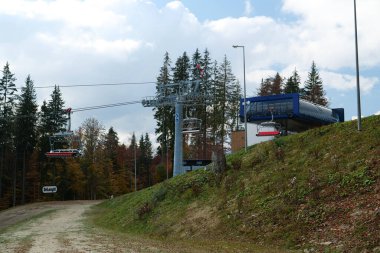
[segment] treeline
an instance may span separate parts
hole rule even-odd
[[[308,78],[305,82],[303,88],[301,88],[301,80],[299,75],[296,69],[293,71],[292,75],[288,78],[281,77],[279,73],[272,77],[267,77],[266,79],[262,79],[260,86],[257,92],[257,96],[263,96],[280,94],[289,93],[300,93],[301,97],[304,99],[320,105],[326,106],[328,105],[328,101],[326,97],[326,93],[323,87],[323,83],[318,70],[314,61],[312,63],[310,72],[308,74]]]
[[[2,77],[0,81],[0,209],[20,204],[50,199],[64,200],[73,199],[97,199],[125,193],[149,186],[166,178],[166,168],[171,170],[171,166],[157,166],[161,159],[154,156],[151,142],[148,134],[142,135],[138,141],[133,133],[129,147],[119,143],[117,132],[111,127],[106,131],[99,121],[93,118],[86,119],[80,127],[75,131],[82,141],[84,155],[80,158],[47,158],[44,154],[50,150],[49,137],[55,133],[63,131],[67,128],[68,117],[60,88],[56,85],[48,101],[44,101],[40,107],[37,103],[34,83],[30,76],[26,78],[25,83],[18,95],[15,83],[16,79],[7,62],[2,71]],[[41,192],[42,186],[54,185],[58,187],[58,192],[54,194],[45,194]]]
[[[185,52],[177,58],[173,66],[172,61],[168,53],[165,53],[162,66],[159,74],[157,78],[157,92],[159,85],[166,85],[183,81],[187,81],[200,80],[200,92],[209,91],[213,96],[209,103],[184,106],[183,112],[184,118],[196,118],[201,120],[201,131],[196,134],[190,134],[184,135],[184,159],[210,159],[212,151],[219,150],[227,150],[229,147],[231,131],[237,128],[238,122],[239,99],[241,96],[241,89],[239,83],[232,71],[231,64],[225,55],[220,63],[210,57],[210,52],[206,49],[202,54],[197,48],[194,53],[190,56]],[[172,156],[174,145],[174,131],[175,125],[174,114],[175,108],[172,106],[163,106],[154,109],[155,113],[155,118],[157,122],[156,133],[158,137],[159,146],[158,150],[164,160],[168,153]],[[172,93],[177,92],[172,89]]]

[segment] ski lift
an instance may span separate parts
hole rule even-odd
[[[201,127],[202,123],[202,122],[200,119],[196,118],[186,118],[184,119],[183,120],[183,127],[182,131],[184,134],[189,133],[196,133],[200,132]]]
[[[277,136],[281,134],[281,124],[277,123],[273,121],[273,111],[272,109],[270,110],[272,118],[271,121],[265,122],[263,122],[258,125],[257,126],[257,132],[256,136],[260,137],[271,136]]]
[[[69,108],[64,111],[68,114],[68,119],[67,130],[56,133],[49,137],[50,147],[50,151],[44,154],[48,157],[55,158],[80,157],[82,153],[80,137],[74,134],[74,132],[70,130],[71,126],[71,108]]]

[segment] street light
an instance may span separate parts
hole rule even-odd
[[[248,132],[247,125],[247,118],[246,101],[246,86],[245,69],[245,47],[240,45],[233,45],[233,48],[242,48],[243,50],[243,62],[244,80],[244,115],[245,137],[245,151],[247,151],[247,130]]]
[[[354,0],[354,11],[355,29],[355,40],[356,58],[356,70],[357,88],[357,101],[358,119],[358,126],[357,124],[358,131],[361,131],[361,110],[360,91],[360,86],[359,67],[358,44],[357,27],[356,8],[356,0]]]

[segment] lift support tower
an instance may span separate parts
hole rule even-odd
[[[175,132],[174,155],[174,160],[173,177],[184,173],[183,164],[183,135],[182,131],[183,125],[183,105],[191,106],[200,105],[211,102],[211,94],[208,93],[207,89],[201,91],[200,85],[201,81],[199,80],[195,80],[193,81],[185,81],[169,84],[160,84],[157,88],[157,95],[152,97],[148,97],[142,100],[142,105],[145,107],[150,107],[175,106]]]

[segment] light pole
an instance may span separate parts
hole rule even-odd
[[[360,84],[359,69],[359,65],[358,46],[357,25],[356,8],[356,0],[354,0],[354,11],[355,29],[355,40],[356,58],[356,70],[357,88],[357,101],[358,119],[358,126],[357,124],[358,131],[361,131],[361,109],[360,90]]]
[[[248,132],[247,125],[247,118],[246,101],[246,86],[245,69],[245,47],[240,45],[233,45],[233,48],[242,48],[243,50],[243,68],[244,76],[243,74],[244,86],[244,108],[244,118],[245,136],[245,151],[247,151],[247,130]]]

